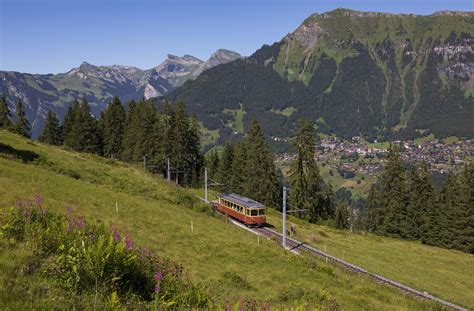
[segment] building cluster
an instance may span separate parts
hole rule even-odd
[[[384,165],[387,160],[388,150],[387,144],[368,143],[364,141],[359,137],[354,137],[349,140],[336,137],[325,137],[317,144],[315,152],[315,156],[319,163],[323,163],[334,170],[342,169],[362,174],[375,175],[383,169]],[[393,144],[399,145],[401,158],[405,161],[412,164],[421,164],[425,163],[430,171],[434,172],[445,173],[453,169],[459,169],[468,161],[474,159],[474,140],[462,140],[449,144],[436,140],[418,143],[412,140],[406,141],[394,141]],[[290,161],[294,159],[294,155],[288,154],[279,155],[278,161]]]

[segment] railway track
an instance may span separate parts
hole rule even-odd
[[[434,301],[455,310],[467,311],[467,309],[439,298],[431,295],[425,292],[422,292],[400,283],[376,274],[370,272],[363,268],[331,255],[302,242],[287,237],[286,242],[288,249],[296,253],[305,252],[314,256],[318,256],[326,259],[326,260],[338,265],[349,272],[368,276],[376,282],[393,287],[405,294],[411,295],[421,299]],[[281,234],[267,227],[249,229],[259,235],[274,239],[281,243],[283,238]]]

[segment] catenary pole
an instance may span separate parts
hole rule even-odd
[[[285,248],[286,248],[286,192],[287,190],[285,186],[283,186],[283,209],[282,207],[283,212],[283,216],[282,233],[282,237],[283,235],[282,242],[282,247]]]
[[[207,168],[205,168],[205,173],[204,171],[205,179],[205,202],[208,203],[208,175]]]

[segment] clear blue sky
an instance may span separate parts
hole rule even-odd
[[[98,65],[122,64],[148,69],[162,62],[168,53],[178,55],[190,54],[205,60],[217,48],[227,48],[248,56],[263,44],[277,41],[297,27],[306,17],[315,12],[323,12],[341,7],[359,10],[404,13],[429,14],[439,10],[455,10],[474,11],[474,0],[358,0],[346,1],[328,0],[324,1],[294,0],[236,0],[232,1],[218,0],[78,0],[0,0],[0,69],[34,73],[52,73],[65,72],[85,61]]]

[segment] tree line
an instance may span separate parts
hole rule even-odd
[[[423,164],[419,167],[407,167],[401,159],[397,146],[391,146],[386,167],[376,183],[372,185],[367,201],[367,210],[364,219],[365,229],[376,234],[411,240],[418,240],[425,244],[447,248],[457,249],[469,253],[474,253],[474,163],[465,166],[459,175],[451,172],[444,187],[438,193],[434,190],[427,167]]]
[[[215,149],[210,151],[206,159],[206,165],[209,170],[209,177],[221,184],[219,190],[238,193],[256,200],[270,207],[281,209],[282,187],[285,183],[281,171],[277,169],[274,160],[274,156],[267,142],[264,137],[262,129],[257,121],[253,120],[244,138],[234,144],[227,141],[220,155]],[[295,209],[302,210],[294,215],[314,223],[324,220],[334,219],[336,213],[331,186],[326,184],[320,175],[318,166],[314,158],[314,149],[316,137],[315,127],[310,119],[304,119],[299,121],[293,145],[294,150],[297,155],[296,160],[292,163],[288,181],[289,192],[288,203],[288,209]]]
[[[169,158],[173,179],[179,180],[179,184],[196,186],[199,184],[204,162],[200,146],[200,127],[195,117],[186,115],[184,102],[179,102],[174,104],[166,103],[162,112],[158,111],[154,103],[142,100],[138,102],[130,101],[127,111],[119,98],[115,97],[102,113],[99,119],[95,118],[91,113],[89,103],[84,99],[80,102],[76,100],[70,106],[61,124],[55,113],[49,109],[45,122],[44,128],[38,140],[52,145],[64,145],[76,151],[87,152],[134,163],[144,161],[146,169],[155,173],[167,173],[167,159]],[[0,99],[0,128],[6,128],[25,137],[30,137],[30,126],[25,114],[22,99],[17,100],[16,111],[16,123],[12,122],[4,95]]]

